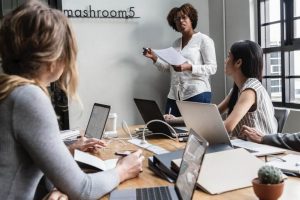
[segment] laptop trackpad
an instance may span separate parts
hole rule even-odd
[[[130,200],[136,200],[136,190],[134,189],[126,189],[122,190],[115,190],[111,192],[110,197],[109,199],[112,200],[125,200],[123,199]]]

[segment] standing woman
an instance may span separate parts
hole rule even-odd
[[[277,122],[274,115],[274,110],[272,102],[267,92],[261,83],[262,79],[263,61],[263,54],[262,50],[258,44],[248,40],[236,42],[232,45],[225,62],[225,74],[233,79],[234,83],[233,88],[225,99],[218,106],[220,113],[227,111],[228,115],[227,119],[224,122],[227,131],[232,133],[232,135],[240,138],[245,139],[244,134],[241,133],[243,125],[251,127],[261,131],[263,135],[277,132]]]
[[[194,30],[197,26],[198,16],[197,10],[192,5],[187,3],[178,8],[178,7],[171,9],[167,17],[169,25],[176,31],[181,33],[181,37],[175,40],[172,46],[187,59],[186,63],[176,66],[172,66],[164,62],[156,56],[151,49],[146,49],[143,53],[145,56],[151,59],[156,67],[161,71],[167,71],[171,73],[171,84],[168,96],[165,113],[169,113],[176,117],[181,116],[176,104],[176,100],[180,100],[197,102],[210,103],[211,101],[211,87],[209,81],[209,76],[216,73],[217,68],[214,44],[213,40],[206,35]]]
[[[120,160],[115,168],[107,171],[97,173],[87,174],[80,169],[67,148],[59,136],[59,128],[56,116],[47,92],[46,88],[51,82],[59,80],[61,88],[65,90],[70,97],[75,97],[78,77],[76,65],[77,47],[75,39],[67,18],[59,11],[51,8],[36,0],[29,0],[22,5],[5,16],[2,22],[0,30],[0,52],[2,60],[2,67],[5,74],[0,74],[0,181],[1,185],[0,194],[0,199],[16,199],[29,200],[34,198],[38,183],[44,174],[53,183],[56,188],[66,194],[71,199],[98,199],[116,187],[120,182],[137,176],[141,170],[143,157],[140,150]]]

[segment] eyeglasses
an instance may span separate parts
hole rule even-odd
[[[175,20],[173,21],[178,22],[182,19],[183,20],[187,20],[188,18],[188,16],[184,15],[182,16],[178,16],[173,19]]]

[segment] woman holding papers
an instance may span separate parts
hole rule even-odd
[[[196,9],[190,4],[185,4],[180,7],[176,7],[171,10],[168,15],[167,18],[169,25],[176,31],[181,33],[181,37],[175,40],[172,47],[182,55],[187,61],[177,65],[172,65],[165,62],[161,59],[149,48],[145,48],[143,54],[152,60],[155,66],[161,71],[167,71],[171,73],[171,87],[168,96],[166,108],[166,112],[175,116],[181,116],[176,104],[176,100],[180,100],[189,101],[209,103],[211,100],[211,89],[209,81],[209,76],[215,74],[217,69],[214,42],[206,35],[194,30],[197,26],[198,16]]]
[[[2,20],[0,31],[0,52],[2,60],[2,67],[5,74],[0,74],[0,130],[1,134],[0,141],[0,180],[1,184],[0,199],[34,199],[38,183],[43,174],[53,183],[56,188],[65,194],[71,199],[98,199],[110,191],[123,181],[137,176],[141,172],[143,156],[140,150],[120,160],[115,169],[97,173],[85,174],[78,166],[68,149],[64,144],[59,135],[59,129],[57,119],[46,88],[50,83],[59,79],[60,85],[71,96],[75,97],[78,77],[76,65],[77,47],[74,36],[66,16],[58,10],[52,9],[37,0],[26,1],[26,2],[5,16]],[[65,196],[59,192],[59,198]]]
[[[220,113],[227,111],[228,116],[224,123],[227,131],[232,133],[232,135],[243,139],[247,139],[241,134],[242,126],[244,125],[261,130],[263,135],[277,132],[277,121],[274,115],[274,109],[270,98],[267,92],[261,83],[263,66],[263,55],[262,50],[258,44],[248,40],[235,42],[231,47],[231,48],[225,61],[225,74],[231,77],[234,82],[233,88],[228,95],[218,106]]]

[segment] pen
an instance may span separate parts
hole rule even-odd
[[[170,115],[172,110],[172,108],[170,106],[168,114]]]
[[[124,157],[129,155],[135,151],[133,150],[128,150],[126,151],[119,151],[115,152],[115,156],[116,155]]]

